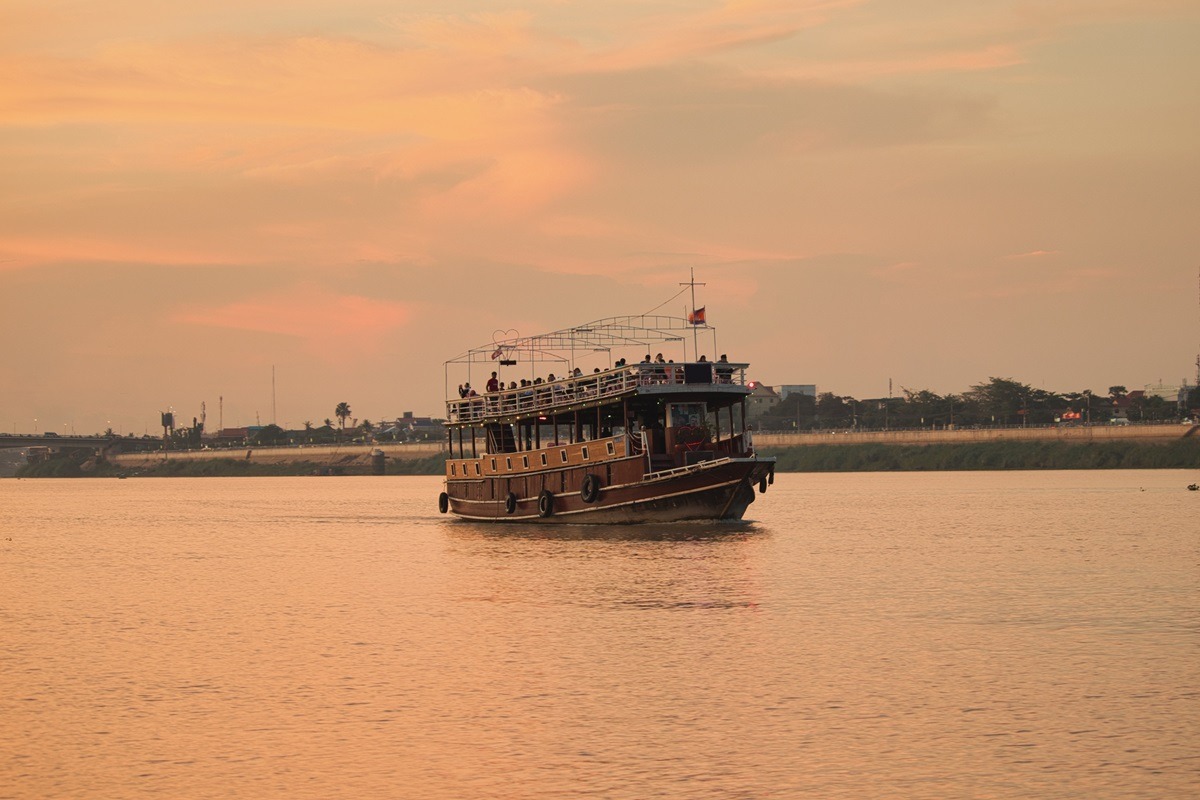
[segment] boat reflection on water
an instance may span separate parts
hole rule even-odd
[[[554,525],[512,523],[499,527],[495,525],[467,520],[452,519],[446,521],[446,530],[451,537],[459,539],[520,539],[554,541],[673,542],[685,542],[711,540],[735,541],[767,535],[767,531],[752,520],[702,520],[666,523],[648,523],[637,525],[560,524]]]

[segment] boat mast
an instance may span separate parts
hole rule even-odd
[[[697,284],[694,279],[694,266],[690,270],[690,279],[688,283],[680,283],[681,286],[689,286],[691,290],[691,313],[689,316],[689,321],[692,326],[694,343],[693,358],[698,358],[699,353],[698,348],[698,333],[696,329],[697,324],[695,318],[696,307],[695,304],[695,286],[706,286],[705,282]]]

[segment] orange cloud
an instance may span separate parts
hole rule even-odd
[[[312,286],[303,286],[286,293],[244,300],[212,308],[196,308],[179,311],[171,317],[172,322],[282,335],[301,340],[308,351],[331,361],[351,355],[375,354],[387,336],[406,324],[410,318],[410,309],[405,304],[353,295],[344,295]]]

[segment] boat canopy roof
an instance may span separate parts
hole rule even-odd
[[[693,324],[685,318],[659,315],[632,315],[609,317],[573,327],[533,336],[523,337],[513,331],[496,331],[491,343],[474,348],[446,362],[447,367],[452,364],[495,363],[507,364],[543,362],[572,363],[581,355],[591,352],[609,352],[615,350],[646,350],[663,343],[683,342],[686,349],[689,331],[694,333],[701,329],[711,333],[715,350],[715,327],[703,323]]]

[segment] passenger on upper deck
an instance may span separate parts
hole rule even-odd
[[[458,392],[460,399],[467,397],[467,390],[463,384],[459,384],[458,388]]]
[[[656,367],[654,375],[654,381],[661,383],[667,383],[667,371],[666,367]],[[667,363],[662,353],[657,353],[654,363],[657,365],[664,365]]]
[[[486,382],[486,390],[488,393],[499,391],[500,386],[498,379],[497,372],[492,371],[490,379]]]
[[[733,371],[732,367],[727,366],[728,364],[727,356],[723,353],[719,359],[715,370],[718,383],[728,384],[732,382],[732,375]]]

